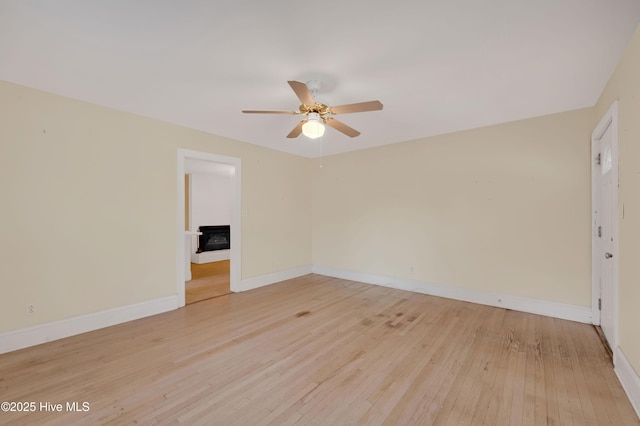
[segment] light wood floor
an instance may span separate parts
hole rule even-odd
[[[0,424],[158,424],[283,425],[287,424],[492,425],[636,425],[640,424],[612,370],[612,366],[593,326],[315,275],[310,275],[270,286],[207,300],[178,310],[0,356],[0,400],[12,401],[89,402],[90,411],[78,413],[0,413]]]
[[[230,260],[228,260],[199,264],[191,263],[192,280],[185,283],[185,303],[189,304],[216,297],[222,296],[230,293]]]

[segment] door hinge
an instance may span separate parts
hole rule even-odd
[[[600,237],[601,239],[602,235],[602,227],[600,226],[598,226],[598,230],[597,234],[599,238]]]
[[[598,153],[595,159],[596,165],[601,165],[601,155],[602,154]]]
[[[602,303],[601,303],[602,301],[600,297],[598,300],[598,308],[601,312],[601,307]]]

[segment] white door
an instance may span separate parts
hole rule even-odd
[[[594,294],[597,299],[597,307],[599,311],[599,323],[606,339],[611,349],[615,350],[617,342],[617,312],[618,242],[618,169],[617,146],[617,103],[615,103],[592,134],[592,148],[595,156],[594,166],[592,170],[594,226],[592,256],[594,279]],[[596,316],[594,323],[598,323]]]
[[[601,304],[601,327],[610,347],[613,348],[615,332],[614,325],[614,287],[614,261],[613,257],[616,256],[613,231],[614,226],[613,207],[612,203],[613,199],[613,165],[611,141],[611,126],[609,126],[601,139],[601,146],[600,157],[602,206],[601,207],[602,216],[600,234],[602,251],[601,260],[602,264],[601,269],[601,287],[600,292]]]

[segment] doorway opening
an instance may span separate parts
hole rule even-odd
[[[185,304],[187,305],[205,300],[230,294],[230,260],[222,260],[201,264],[191,263],[192,280],[185,282]]]
[[[185,286],[185,305],[231,293],[230,288],[230,264],[231,206],[231,174],[234,167],[225,164],[200,160],[187,159],[185,173],[185,188],[186,200],[185,205],[186,231],[198,235],[187,242],[191,277],[187,276]]]
[[[619,220],[618,197],[618,104],[616,100],[609,109],[593,132],[591,140],[592,158],[592,310],[593,325],[598,326],[604,341],[613,355],[614,366],[618,337],[618,224]]]
[[[239,287],[240,275],[240,245],[241,241],[240,218],[240,159],[193,151],[178,149],[178,245],[177,261],[178,277],[177,290],[181,306],[236,291]],[[202,234],[201,228],[206,230],[228,228],[228,236],[225,247],[215,247],[216,250],[198,251]]]

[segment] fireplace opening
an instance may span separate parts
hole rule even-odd
[[[230,249],[230,225],[219,225],[217,226],[201,226],[197,229],[203,234],[199,236],[199,245],[197,251],[199,253],[210,251]]]

